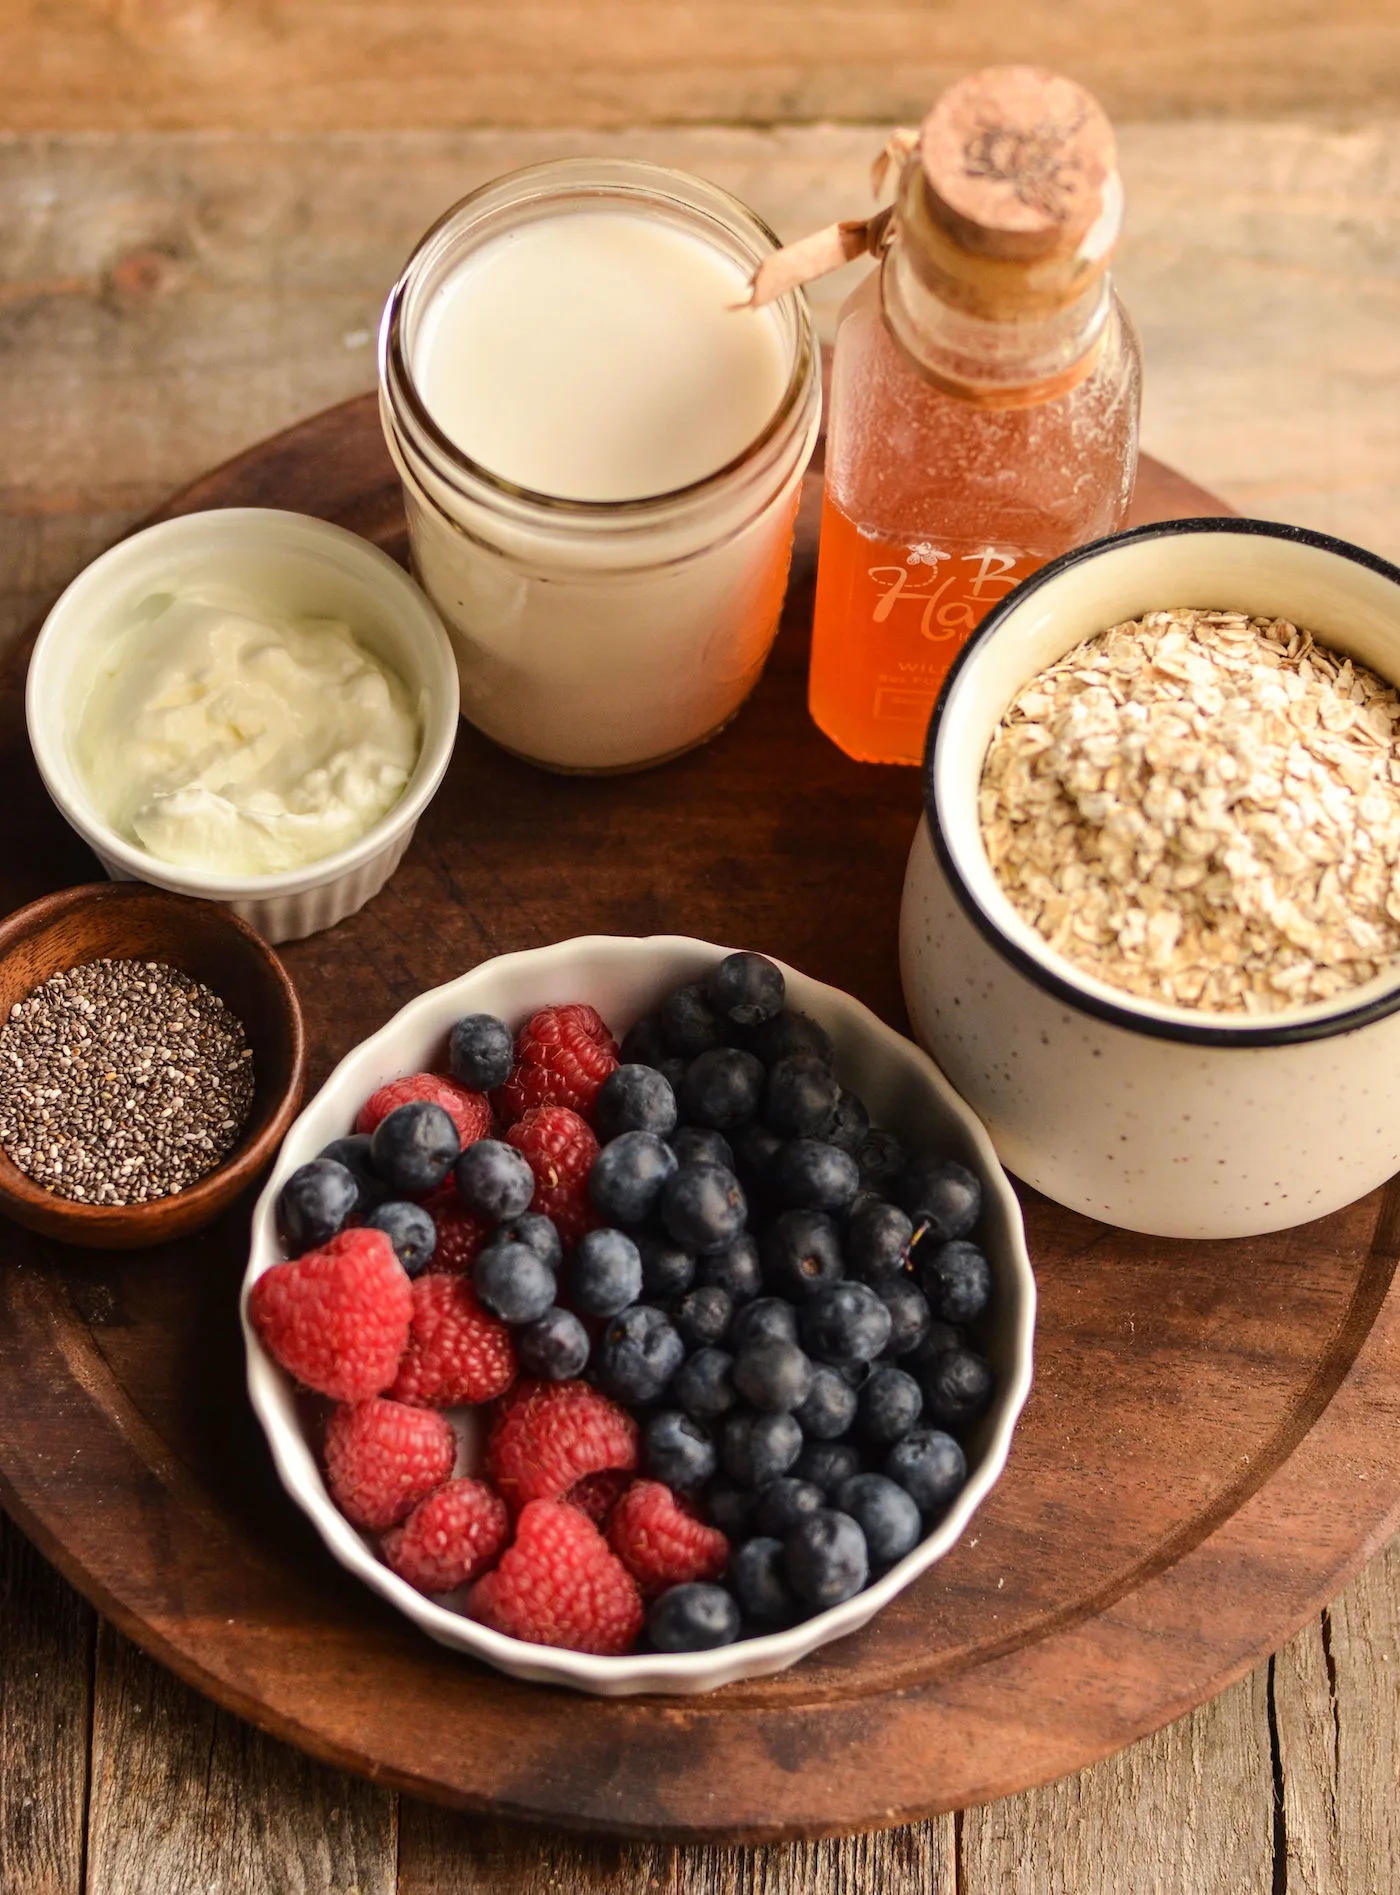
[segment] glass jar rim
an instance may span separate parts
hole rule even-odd
[[[587,500],[554,495],[511,481],[470,456],[437,424],[423,400],[411,368],[404,333],[407,301],[422,267],[448,232],[460,224],[468,227],[485,199],[535,181],[545,188],[521,202],[534,204],[554,198],[584,196],[599,201],[666,200],[683,210],[719,223],[720,217],[689,200],[674,187],[704,192],[719,212],[728,213],[730,235],[739,237],[748,229],[770,250],[781,248],[779,237],[756,212],[722,187],[696,175],[643,160],[574,158],[547,161],[504,173],[464,196],[440,215],[417,242],[387,300],[378,337],[380,386],[396,420],[402,410],[417,437],[413,444],[454,481],[477,484],[487,499],[505,502],[560,523],[638,525],[713,496],[779,444],[798,422],[815,377],[816,352],[809,308],[801,290],[788,291],[772,308],[791,312],[795,334],[792,366],[782,397],[763,427],[739,452],[713,471],[673,489],[622,500]]]

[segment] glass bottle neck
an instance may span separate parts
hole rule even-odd
[[[1036,405],[1066,392],[1092,372],[1109,332],[1114,298],[1109,274],[1098,274],[1079,297],[1061,307],[1015,320],[994,321],[951,306],[922,280],[904,243],[897,237],[886,252],[881,269],[880,292],[885,324],[914,371],[951,395],[981,406],[1007,408]]]

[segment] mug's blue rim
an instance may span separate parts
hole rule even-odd
[[[1064,572],[1122,546],[1179,535],[1212,533],[1277,539],[1303,544],[1368,568],[1400,588],[1400,568],[1381,557],[1340,538],[1300,526],[1233,516],[1199,516],[1151,523],[1093,541],[1062,554],[1025,578],[988,612],[955,657],[934,706],[927,733],[922,771],[925,818],[937,858],[962,910],[995,951],[1025,977],[1069,1007],[1123,1029],[1151,1037],[1202,1046],[1252,1048],[1298,1044],[1342,1035],[1369,1025],[1400,1010],[1400,965],[1396,966],[1394,987],[1368,1001],[1329,1016],[1291,1023],[1253,1020],[1235,1025],[1200,1024],[1152,1016],[1079,987],[1009,937],[976,898],[948,847],[939,819],[934,765],[939,737],[959,676],[978,650],[994,637],[1005,620],[1039,589]]]

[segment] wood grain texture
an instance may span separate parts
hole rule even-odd
[[[1158,1724],[1242,1671],[1332,1593],[1400,1514],[1400,1477],[1374,1440],[1374,1419],[1400,1399],[1400,1297],[1387,1298],[1400,1244],[1400,1188],[1303,1229],[1252,1243],[1186,1246],[1107,1232],[1027,1194],[1028,1233],[1041,1284],[1037,1382],[1008,1471],[956,1552],[856,1635],[775,1678],[684,1701],[595,1701],[523,1686],[447,1658],[333,1569],[276,1491],[240,1394],[239,1336],[230,1314],[247,1228],[232,1214],[201,1239],[197,1271],[177,1246],[145,1256],[137,1272],[18,1243],[0,1285],[0,1475],[10,1502],[120,1626],[222,1701],[329,1758],[465,1806],[658,1837],[811,1835],[945,1809],[1053,1776]],[[397,1004],[491,953],[583,932],[679,931],[754,942],[902,1019],[892,941],[864,917],[894,910],[918,792],[914,772],[856,766],[818,736],[805,715],[803,685],[814,560],[817,480],[804,498],[785,625],[756,696],[721,739],[643,778],[558,779],[513,761],[463,727],[449,774],[390,889],[339,928],[284,949],[306,1010],[313,1080]],[[197,483],[170,510],[257,501],[330,512],[402,551],[399,497],[369,397],[344,405]],[[9,876],[28,863],[61,881],[78,845],[24,785],[29,763],[10,697],[0,756],[15,808]],[[1148,461],[1140,478],[1137,518],[1211,509],[1211,499]],[[57,1479],[48,1460],[60,1440],[80,1450]]]
[[[1274,1895],[1273,1790],[1266,1707],[1267,1675],[1263,1668],[1209,1703],[1101,1766],[1014,1799],[967,1811],[961,1822],[962,1864],[958,1895],[1094,1895],[1107,1890],[1136,1895]]]
[[[265,131],[571,124],[594,127],[653,122],[861,119],[918,120],[942,85],[974,66],[1019,58],[1064,69],[1097,92],[1114,116],[1371,110],[1400,101],[1400,31],[1386,0],[1337,0],[1324,17],[1304,0],[1161,0],[1149,19],[1104,0],[1066,0],[1051,9],[1030,0],[963,0],[937,6],[894,0],[873,8],[834,3],[649,0],[525,0],[506,9],[478,0],[446,7],[429,0],[340,0],[333,10],[308,0],[74,0],[59,10],[41,0],[19,0],[0,15],[0,67],[25,81],[5,87],[2,126],[18,131],[210,127]]]
[[[1276,1718],[1287,1844],[1288,1895],[1377,1895],[1400,1887],[1400,1542],[1396,1542],[1328,1609],[1278,1655],[1274,1665]]]
[[[90,1822],[84,1895],[318,1895],[395,1895],[396,1873],[395,1799],[382,1790],[323,1768],[201,1699],[104,1624],[98,1639]]]
[[[5,1895],[82,1895],[95,1615],[5,1518],[0,1515],[0,1890]]]

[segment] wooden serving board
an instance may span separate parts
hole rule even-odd
[[[1041,1295],[1036,1380],[1006,1472],[958,1549],[859,1633],[779,1676],[694,1699],[603,1701],[513,1682],[433,1645],[338,1569],[279,1486],[245,1397],[236,1301],[247,1241],[247,1200],[199,1238],[142,1254],[79,1253],[4,1226],[0,1294],[0,1497],[72,1582],[128,1635],[221,1703],[324,1758],[428,1797],[511,1816],[673,1839],[798,1837],[886,1824],[1012,1792],[1105,1755],[1209,1697],[1287,1639],[1400,1525],[1400,1297],[1390,1288],[1400,1245],[1400,1186],[1394,1184],[1333,1218],[1255,1242],[1188,1244],[1128,1236],[1023,1193]],[[341,1055],[410,997],[498,953],[582,933],[676,931],[771,951],[903,1024],[894,937],[903,866],[920,807],[914,770],[854,766],[814,731],[803,706],[816,518],[810,481],[782,635],[758,692],[733,726],[704,750],[643,776],[595,780],[548,776],[502,754],[464,725],[453,763],[401,869],[381,896],[337,929],[284,950],[305,1007],[314,1087]],[[319,512],[404,554],[399,496],[369,396],[324,414],[205,478],[167,510],[255,503]],[[96,875],[93,860],[51,809],[28,755],[20,698],[22,654],[0,706],[0,775],[7,820],[0,909]],[[1143,519],[1225,510],[1212,497],[1147,461],[1135,513]]]

